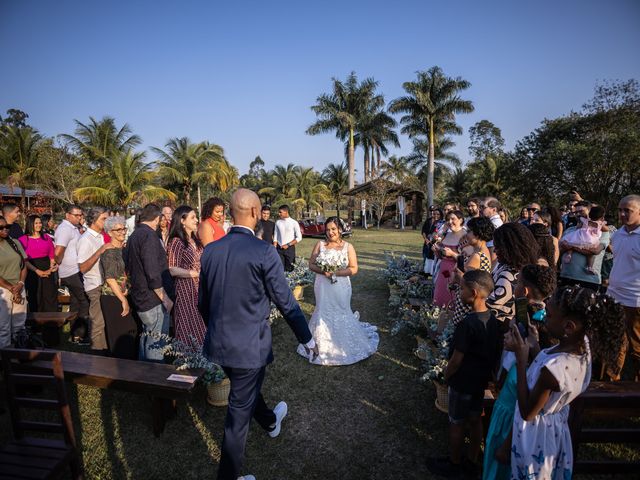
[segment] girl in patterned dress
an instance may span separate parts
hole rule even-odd
[[[558,290],[547,304],[546,326],[549,335],[559,339],[559,343],[553,347],[541,350],[527,371],[529,348],[514,324],[505,338],[505,347],[515,353],[517,374],[517,405],[514,416],[511,455],[511,479],[528,479],[552,480],[572,478],[573,456],[568,420],[570,402],[587,389],[591,376],[591,352],[608,362],[616,359],[623,340],[624,325],[622,308],[609,297],[581,287],[566,287]]]
[[[200,259],[203,250],[203,246],[196,234],[198,227],[198,220],[195,212],[190,206],[180,206],[175,211],[172,218],[171,227],[167,249],[169,270],[175,280],[176,298],[174,308],[175,338],[190,345],[195,343],[199,347],[203,345],[206,327],[197,306],[200,268]]]
[[[454,326],[461,322],[465,315],[471,311],[471,306],[464,304],[461,299],[460,292],[460,280],[465,271],[479,269],[487,272],[491,272],[491,267],[490,254],[486,244],[493,238],[494,226],[488,218],[483,217],[471,218],[467,223],[467,232],[461,243],[467,243],[460,254],[465,258],[464,267],[464,272],[460,270],[456,268],[454,283],[451,284],[454,291],[454,310],[452,321]]]

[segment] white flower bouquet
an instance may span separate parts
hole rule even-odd
[[[324,273],[328,272],[332,274],[330,279],[332,283],[337,283],[335,272],[340,269],[346,268],[346,264],[344,256],[342,252],[332,249],[326,249],[320,252],[316,258],[315,263]]]

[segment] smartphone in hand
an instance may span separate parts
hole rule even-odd
[[[529,302],[527,297],[519,297],[515,299],[515,303],[516,315],[515,315],[517,326],[522,338],[526,338],[528,335],[530,323],[530,320],[528,312],[528,308]]]

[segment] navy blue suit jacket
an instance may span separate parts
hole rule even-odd
[[[282,263],[274,247],[255,237],[249,230],[239,227],[232,227],[224,238],[207,245],[202,255],[199,291],[199,309],[207,326],[203,352],[208,359],[222,366],[247,369],[260,368],[273,361],[271,330],[268,320],[270,312],[270,300],[278,307],[300,343],[308,343],[312,338],[305,316],[294,298],[286,280]]]

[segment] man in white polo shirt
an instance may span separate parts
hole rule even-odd
[[[298,222],[289,216],[289,209],[288,205],[283,205],[279,207],[279,218],[275,225],[275,236],[274,243],[284,267],[285,271],[293,271],[295,262],[295,245],[303,240]]]
[[[104,223],[108,215],[106,208],[102,207],[92,207],[86,217],[89,227],[78,242],[77,260],[79,269],[83,276],[84,289],[89,299],[89,308],[91,349],[98,353],[102,354],[107,348],[103,316],[100,303],[100,299],[103,281],[99,263],[99,259],[103,252],[114,247],[111,243],[105,245],[102,234]]]
[[[634,372],[636,376],[636,380],[640,380],[640,195],[630,195],[625,197],[620,201],[618,209],[622,227],[614,233],[611,242],[611,247],[613,254],[613,267],[610,274],[607,293],[624,307],[628,344],[624,346],[616,366],[617,371],[611,373],[607,372],[612,379],[618,380],[623,367],[627,351],[631,356],[634,362]]]
[[[501,203],[494,197],[486,197],[480,201],[479,209],[480,215],[489,219],[496,229],[503,225],[503,222],[499,214],[499,210],[501,207]],[[496,257],[494,251],[493,239],[487,243],[487,246],[490,252],[492,265],[496,263]]]
[[[81,236],[78,226],[83,215],[82,209],[75,205],[68,205],[65,211],[65,218],[57,228],[54,235],[55,243],[55,262],[59,265],[58,273],[61,285],[69,290],[70,299],[70,311],[77,312],[77,317],[71,328],[71,341],[83,344],[88,343],[87,339],[89,318],[89,302],[85,293],[77,260],[77,243]]]

